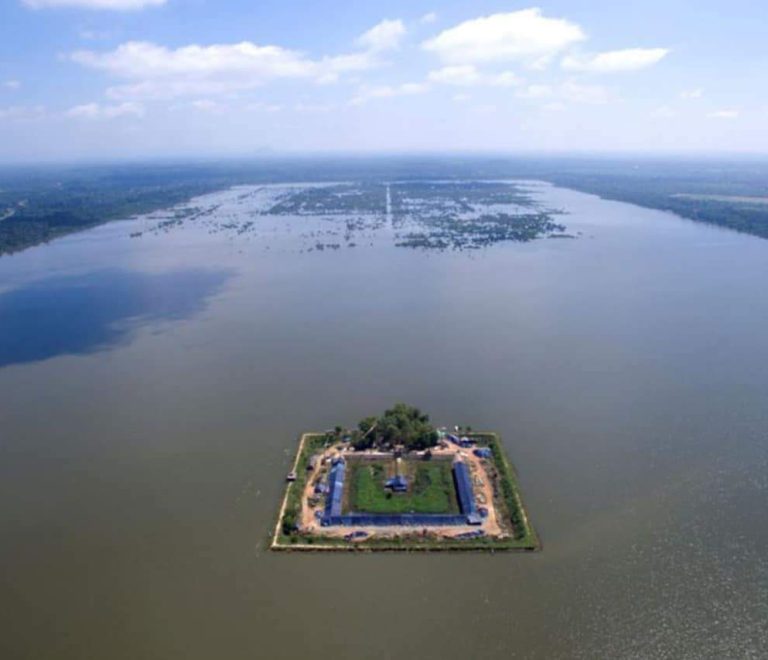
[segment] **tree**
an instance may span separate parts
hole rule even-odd
[[[359,422],[358,427],[361,433],[365,434],[369,433],[371,429],[375,426],[378,418],[374,416],[370,416],[365,418]]]
[[[438,440],[438,434],[434,428],[429,422],[429,416],[421,412],[418,408],[402,403],[397,403],[379,418],[367,417],[360,422],[359,428],[365,435],[355,447],[364,449],[373,446],[381,448],[401,444],[408,450],[420,450],[435,446]]]
[[[297,527],[296,519],[297,520],[295,511],[291,510],[286,510],[284,514],[283,519],[282,526],[283,534],[290,535],[296,531]]]
[[[361,451],[372,448],[374,444],[374,436],[370,434],[361,434],[359,430],[355,430],[352,435],[351,443],[356,451]]]

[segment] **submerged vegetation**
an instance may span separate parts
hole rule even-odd
[[[526,242],[545,236],[556,236],[565,231],[565,227],[552,221],[553,211],[541,209],[520,186],[508,181],[399,181],[373,183],[369,182],[339,184],[294,190],[263,212],[269,215],[310,216],[327,218],[354,217],[357,224],[347,227],[345,238],[348,244],[353,229],[375,230],[388,226],[393,229],[395,246],[433,250],[452,250],[475,249],[505,241]]]
[[[452,216],[442,216],[427,223],[428,229],[420,232],[412,232],[405,235],[397,242],[397,246],[430,249],[475,249],[503,241],[526,242],[539,238],[543,235],[557,237],[559,232],[565,232],[565,226],[553,222],[549,212],[534,213],[514,215],[503,213],[488,214],[482,215],[476,219],[463,221]]]
[[[228,236],[256,235],[263,224],[278,221],[289,233],[292,222],[304,243],[303,251],[311,252],[370,245],[374,237],[383,237],[401,247],[444,250],[476,248],[502,241],[525,241],[562,232],[564,228],[550,221],[550,212],[538,208],[521,187],[511,182],[472,180],[409,180],[409,176],[443,173],[443,168],[433,166],[425,169],[389,168],[373,163],[369,171],[342,166],[324,168],[295,161],[290,164],[234,163],[224,166],[132,166],[32,169],[0,172],[0,254],[9,253],[107,222],[161,211],[153,227],[130,230],[130,238],[165,233],[190,223],[204,226],[212,233],[222,232]],[[208,193],[250,184],[250,189],[233,189],[227,210],[193,198]],[[376,173],[407,174],[404,179],[380,177]],[[330,180],[334,175],[345,176],[347,183],[335,183]],[[271,194],[253,194],[267,189]]]
[[[304,240],[303,252],[367,246],[379,235],[401,247],[434,250],[475,249],[501,242],[572,236],[554,218],[556,211],[540,208],[519,180],[540,180],[613,199],[676,213],[684,217],[768,238],[768,164],[756,161],[730,162],[700,161],[474,158],[381,158],[363,159],[269,159],[200,164],[156,164],[109,166],[0,168],[0,256],[109,221],[168,209],[153,230],[131,230],[132,238],[169,231],[188,223],[202,224],[212,233],[222,232],[227,236],[255,235],[265,219],[282,220],[290,232],[291,222]],[[249,191],[232,193],[242,206],[239,218],[212,206],[199,208],[193,197],[238,186],[283,186],[276,196],[255,203]]]

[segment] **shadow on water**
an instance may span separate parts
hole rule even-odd
[[[44,280],[0,294],[0,368],[10,365],[40,361],[63,355],[79,355],[105,350],[126,343],[139,325],[156,321],[186,319],[202,311],[210,298],[219,292],[232,273],[228,271],[195,269],[153,274],[114,269],[99,271],[82,275]]]

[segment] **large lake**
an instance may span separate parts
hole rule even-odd
[[[580,238],[501,244],[471,252],[420,252],[373,240],[349,249],[306,252],[301,218],[240,233],[195,219],[166,231],[150,231],[152,219],[113,223],[0,260],[0,658],[134,660],[433,658],[765,658],[768,644],[768,241],[545,185],[537,185],[535,195],[549,206],[569,211],[562,221]],[[446,554],[288,555],[265,550],[299,432],[355,421],[400,400],[421,406],[438,422],[499,431],[520,474],[525,501],[545,548],[538,554]],[[224,193],[221,214],[233,200]]]

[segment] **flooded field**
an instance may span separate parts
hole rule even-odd
[[[0,618],[0,657],[37,659],[382,658],[760,658],[768,655],[768,369],[768,241],[540,183],[501,187],[492,183],[417,190],[393,183],[341,184],[330,186],[250,186],[208,195],[169,211],[102,226],[0,260]],[[527,508],[544,545],[534,554],[281,554],[266,550],[300,432],[350,423],[403,399],[429,411],[435,423],[498,431],[518,470]]]
[[[410,181],[400,182],[301,184],[270,184],[258,186],[240,186],[215,195],[209,195],[149,216],[145,231],[155,234],[193,223],[206,228],[210,233],[261,238],[264,249],[271,249],[271,241],[297,236],[301,242],[290,242],[301,251],[352,248],[384,240],[397,246],[433,250],[458,250],[479,249],[500,242],[526,242],[543,237],[565,237],[565,227],[553,220],[561,211],[549,209],[532,196],[527,185],[510,181]],[[137,229],[131,236],[138,239],[145,232]]]

